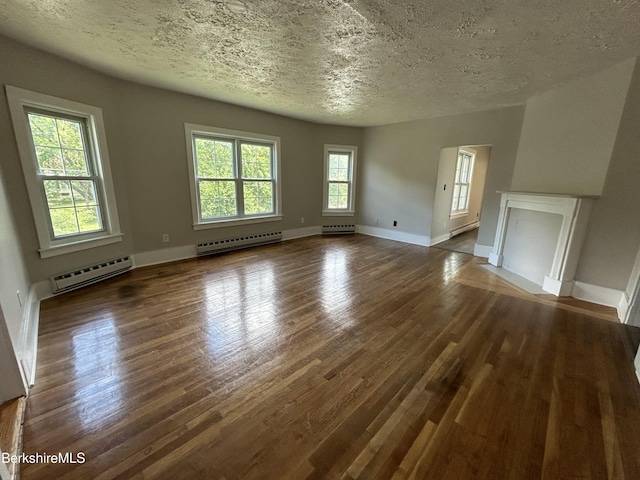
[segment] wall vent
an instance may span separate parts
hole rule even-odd
[[[326,225],[322,227],[322,234],[348,234],[356,232],[356,227],[353,223],[349,225]]]
[[[220,253],[255,246],[279,242],[282,240],[282,232],[274,232],[268,233],[250,235],[228,239],[206,242],[197,244],[196,249],[197,255],[207,255]]]
[[[102,263],[75,270],[70,272],[51,277],[50,281],[53,294],[62,293],[88,285],[114,276],[132,269],[131,257],[127,256]]]

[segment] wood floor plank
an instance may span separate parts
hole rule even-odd
[[[311,237],[215,256],[141,268],[101,283],[42,302],[36,382],[27,401],[24,429],[24,453],[85,453],[86,463],[38,463],[21,465],[23,479],[193,479],[328,479],[490,478],[519,479],[566,478],[640,479],[640,388],[632,365],[640,339],[640,329],[616,323],[614,310],[584,302],[529,294],[482,269],[481,260],[465,254],[356,235],[340,237]]]

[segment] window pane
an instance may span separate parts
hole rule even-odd
[[[71,190],[70,181],[66,180],[45,180],[44,183],[45,192],[49,209],[65,207],[73,207],[74,204]]]
[[[466,210],[467,206],[466,201],[467,203],[467,197],[461,196],[463,197],[460,197],[458,206],[458,210]]]
[[[40,173],[51,176],[64,175],[64,164],[60,148],[36,146],[35,148],[38,165]]]
[[[60,147],[57,131],[57,127],[55,119],[51,117],[29,113],[28,116],[32,136],[35,146],[41,146]]]
[[[55,238],[56,237],[79,233],[79,229],[77,219],[76,210],[73,206],[68,208],[56,208],[50,210],[50,216]]]
[[[256,214],[273,213],[273,186],[271,182],[263,182],[243,182],[243,190],[245,214]]]
[[[272,179],[271,164],[272,148],[269,146],[259,145],[255,145],[243,143],[241,146],[242,166],[242,178],[251,178]]]
[[[454,199],[460,196],[460,185],[456,184],[455,186],[454,184],[454,188],[453,197]]]
[[[345,182],[349,180],[349,172],[350,154],[329,153],[328,172],[328,181],[343,181]]]
[[[84,150],[84,147],[82,139],[81,126],[80,122],[61,118],[57,118],[56,121],[61,148]]]
[[[89,176],[89,171],[86,159],[85,152],[82,150],[73,150],[63,149],[62,151],[64,163],[65,174],[71,176]]]
[[[348,183],[329,183],[328,188],[328,208],[333,209],[344,209],[348,208]]]
[[[79,228],[82,233],[101,230],[102,228],[102,223],[100,217],[98,205],[93,206],[77,206],[76,209]]]
[[[73,199],[76,206],[98,206],[94,182],[91,179],[87,181],[70,181],[73,195]]]
[[[199,180],[199,190],[201,213],[201,217],[204,219],[233,216],[237,215],[235,184],[235,181],[219,181]]]
[[[233,163],[233,142],[203,138],[195,138],[195,148],[197,176],[207,178],[235,178]]]

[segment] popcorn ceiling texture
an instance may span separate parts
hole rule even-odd
[[[562,83],[595,72],[640,54],[640,0],[514,1],[384,0],[106,0],[0,0],[0,33],[108,73],[131,80],[318,122],[364,126],[377,125],[524,103],[530,97]]]

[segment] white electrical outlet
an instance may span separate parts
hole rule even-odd
[[[23,307],[23,303],[20,291],[19,290],[16,292],[18,300],[20,307]]]
[[[304,224],[305,222],[305,218],[303,217],[301,217],[301,223]]]
[[[377,217],[375,220],[375,225],[378,226],[379,225],[379,221]]]
[[[163,243],[168,243],[169,241],[169,236],[168,234],[164,234],[163,233],[162,238]]]

